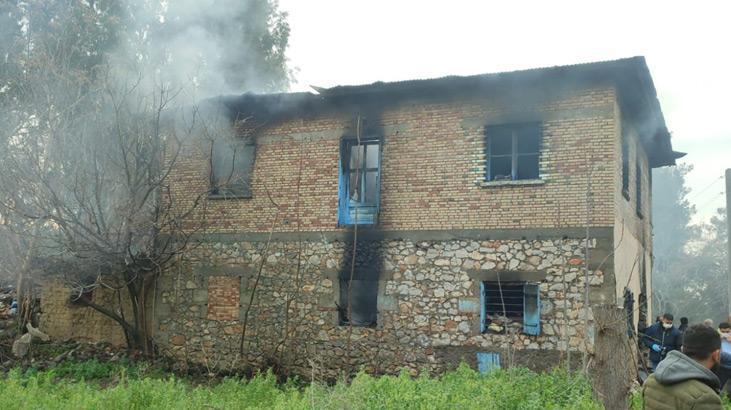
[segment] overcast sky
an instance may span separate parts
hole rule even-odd
[[[422,1],[280,0],[280,8],[288,13],[291,32],[289,56],[291,65],[298,70],[293,91],[309,91],[309,85],[328,87],[338,85],[474,74],[614,59],[639,55],[646,57],[673,140],[674,149],[689,153],[684,160],[695,167],[687,180],[692,191],[689,197],[699,210],[697,220],[709,218],[716,208],[724,205],[723,169],[731,167],[731,24],[731,3],[717,2],[621,1],[604,2],[580,1]]]

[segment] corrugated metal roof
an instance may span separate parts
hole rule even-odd
[[[635,57],[605,61],[464,76],[447,76],[435,78],[373,83],[361,85],[343,85],[330,88],[316,88],[319,94],[305,92],[270,94],[248,94],[218,97],[233,113],[269,117],[279,117],[283,115],[293,115],[342,107],[346,103],[356,107],[360,104],[372,104],[380,102],[390,102],[412,96],[440,98],[448,93],[452,95],[466,95],[488,89],[509,90],[513,92],[535,86],[582,84],[601,82],[613,84],[617,88],[621,105],[630,115],[640,119],[646,125],[644,144],[652,145],[654,149],[648,151],[653,166],[674,165],[675,159],[685,154],[672,152],[670,139],[652,79],[644,57]]]

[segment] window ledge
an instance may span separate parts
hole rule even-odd
[[[523,180],[514,180],[492,181],[485,181],[480,184],[481,187],[490,187],[513,186],[526,186],[543,185],[547,182],[542,179],[527,179]]]
[[[209,200],[218,200],[239,199],[248,199],[252,198],[252,195],[248,194],[242,194],[222,193],[219,193],[215,194],[209,194],[208,197]]]

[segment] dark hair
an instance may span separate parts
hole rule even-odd
[[[669,313],[666,313],[662,315],[662,317],[668,320],[673,321],[674,319],[673,315]]]
[[[730,324],[727,322],[723,322],[718,325],[719,330],[720,329],[726,329],[731,328],[731,324]]]
[[[688,318],[686,317],[681,317],[680,320],[681,324],[686,324],[687,326],[688,322]]]
[[[697,324],[689,327],[683,335],[682,349],[683,353],[692,358],[698,360],[705,360],[715,351],[721,349],[721,341],[717,331],[709,326],[701,324]]]

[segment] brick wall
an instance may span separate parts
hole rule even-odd
[[[125,338],[120,326],[115,321],[88,307],[72,304],[70,300],[70,290],[61,280],[50,280],[43,283],[41,287],[41,310],[40,329],[46,333],[54,340],[61,340],[72,339],[93,342],[105,341],[120,346],[126,345]],[[111,307],[119,305],[113,292],[103,289],[96,289],[93,293],[93,301],[104,306]]]
[[[366,258],[381,265],[378,289],[378,324],[375,329],[339,327],[336,305],[343,254],[350,245],[331,236],[352,233],[338,225],[338,167],[341,137],[353,135],[354,112],[325,112],[271,124],[257,131],[251,199],[207,200],[186,222],[192,229],[204,220],[205,243],[187,254],[178,271],[165,273],[160,283],[157,336],[168,353],[185,360],[233,365],[243,318],[261,258],[266,258],[261,282],[253,300],[246,347],[248,363],[261,365],[274,356],[303,374],[314,364],[329,378],[364,365],[374,372],[393,372],[402,366],[439,371],[461,356],[470,362],[476,351],[521,351],[530,365],[555,363],[568,350],[587,350],[587,330],[582,327],[584,277],[582,273],[584,251],[578,230],[588,224],[597,231],[610,232],[615,223],[618,112],[614,88],[601,87],[509,98],[499,95],[459,100],[402,101],[366,118],[380,129],[383,137],[380,214],[376,231],[405,235],[373,246],[383,250],[382,259]],[[542,287],[541,336],[484,334],[479,331],[480,275],[495,272],[523,272]],[[485,182],[485,127],[489,125],[541,121],[543,138],[539,164],[541,181],[526,184]],[[184,205],[208,189],[209,141],[191,140],[173,175],[172,199]],[[616,282],[612,268],[613,241],[611,232],[592,253],[592,303],[616,303]],[[275,242],[266,256],[263,242],[249,241],[253,234],[269,232],[276,217],[275,231],[291,238]],[[458,238],[461,231],[501,232],[501,240]],[[447,232],[455,240],[405,239],[416,232]],[[547,235],[524,241],[527,230],[544,229]],[[292,234],[298,229],[310,235],[300,244]]]
[[[377,123],[383,131],[384,138],[379,227],[385,230],[417,230],[475,228],[580,227],[586,224],[587,173],[591,174],[591,196],[595,205],[590,211],[589,223],[593,226],[610,226],[614,223],[615,139],[615,93],[612,87],[566,91],[548,96],[531,96],[515,101],[493,96],[465,101],[407,101],[388,107],[378,114]],[[352,134],[353,112],[325,112],[306,118],[297,118],[263,127],[258,132],[256,158],[252,182],[253,197],[249,199],[209,200],[188,220],[191,227],[203,219],[216,223],[207,227],[211,232],[264,232],[269,230],[275,211],[270,199],[281,205],[281,231],[293,231],[298,224],[305,231],[337,231],[339,143],[342,136]],[[526,186],[485,186],[485,125],[529,121],[543,122],[543,148],[540,160],[542,184]],[[183,206],[208,188],[208,141],[190,141],[174,175],[173,198]],[[298,220],[297,208],[302,210]],[[301,180],[298,174],[302,164]]]
[[[207,318],[210,320],[216,320],[221,321],[238,319],[239,315],[240,299],[240,280],[238,277],[218,276],[211,276],[208,280],[208,303]]]

